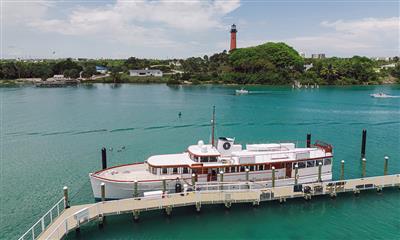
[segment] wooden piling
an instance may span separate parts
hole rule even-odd
[[[63,189],[64,197],[64,205],[65,209],[69,208],[70,207],[69,203],[68,192],[68,187],[66,186],[65,185]]]
[[[196,179],[196,174],[194,173],[192,173],[191,180],[193,188],[195,187]]]
[[[136,180],[134,180],[134,191],[133,196],[134,198],[138,197],[138,181]]]
[[[102,158],[102,168],[103,170],[107,168],[107,156],[106,149],[104,146],[101,150]]]
[[[388,173],[388,162],[389,158],[390,157],[386,156],[384,158],[384,175],[387,175]]]
[[[273,165],[271,169],[272,169],[272,187],[275,187],[275,168]]]
[[[166,181],[165,177],[162,178],[163,188],[163,193],[166,193]]]
[[[306,147],[309,148],[311,147],[311,135],[309,132],[307,135],[307,140],[306,145],[307,143]]]
[[[365,178],[366,174],[366,158],[363,158],[362,161],[362,178]]]
[[[101,201],[104,202],[105,200],[105,183],[103,182],[100,184],[101,188]]]
[[[322,162],[319,162],[318,167],[318,182],[322,182]]]
[[[295,177],[294,175],[295,180],[294,184],[297,185],[298,183],[298,164],[296,164],[295,167]]]
[[[365,129],[363,129],[362,133],[362,137],[361,152],[361,159],[365,158],[366,154],[366,146],[367,130]]]
[[[341,171],[340,180],[344,180],[344,165],[345,161],[343,160],[341,160]]]

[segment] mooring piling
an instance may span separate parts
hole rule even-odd
[[[341,160],[341,171],[340,180],[344,180],[344,165],[345,161],[343,160]]]
[[[65,209],[69,208],[71,206],[69,206],[68,191],[68,187],[66,186],[65,185],[63,189],[64,197],[64,205]]]
[[[309,133],[307,134],[307,138],[306,145],[307,143],[307,148],[310,148],[311,146],[311,133]]]
[[[191,181],[193,188],[195,187],[196,179],[196,174],[194,173],[192,173],[191,177]]]
[[[136,180],[134,180],[134,190],[133,197],[138,197],[138,181]]]
[[[107,168],[107,156],[106,149],[104,146],[101,150],[102,160],[102,168],[103,170]]]
[[[386,156],[384,158],[384,175],[387,175],[388,173],[388,162],[389,158],[390,157]]]
[[[319,162],[318,167],[318,182],[322,182],[322,162]]]
[[[275,168],[273,165],[271,169],[272,169],[272,187],[275,187]]]
[[[363,158],[362,161],[362,178],[365,178],[366,174],[366,158]]]
[[[163,189],[163,193],[166,193],[166,180],[164,176],[162,179]]]
[[[295,183],[293,184],[297,185],[298,183],[298,164],[296,164],[295,167],[295,174],[294,179],[295,177]]]
[[[367,130],[365,129],[363,129],[362,133],[362,137],[361,152],[361,159],[365,158],[366,156],[366,146]]]
[[[100,184],[101,188],[101,201],[104,202],[105,200],[105,183],[103,182]]]

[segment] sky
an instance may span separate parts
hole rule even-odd
[[[238,29],[237,38],[239,48],[258,45],[269,41],[286,43],[309,56],[313,53],[324,53],[328,56],[348,57],[358,55],[371,57],[380,56],[398,56],[400,45],[400,1],[386,0],[217,0],[61,0],[56,1],[42,0],[0,0],[1,12],[1,58],[63,58],[67,57],[100,58],[126,58],[131,56],[162,59],[209,55],[229,49],[229,34],[230,25],[236,23]]]

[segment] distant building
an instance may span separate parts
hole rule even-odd
[[[311,58],[316,59],[325,59],[326,57],[324,53],[320,53],[316,54],[312,54],[311,57]]]
[[[181,66],[181,65],[180,61],[170,61],[169,64],[170,66],[174,65],[172,66]]]
[[[300,56],[303,58],[307,57],[305,56],[307,55],[303,52],[300,52]]]
[[[129,70],[129,75],[132,76],[138,76],[142,77],[149,76],[161,77],[163,76],[163,72],[161,70],[155,69],[144,69],[140,70]]]
[[[103,66],[96,66],[96,72],[103,74],[104,74],[108,72],[108,68],[107,68]]]
[[[387,69],[396,67],[396,64],[394,63],[390,64],[388,64],[380,66],[380,69]]]

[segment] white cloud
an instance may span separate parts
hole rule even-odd
[[[357,55],[391,55],[399,53],[399,37],[400,17],[393,17],[389,18],[367,18],[356,20],[352,20],[348,21],[340,20],[332,22],[325,21],[321,22],[320,26],[334,30],[320,35],[296,37],[283,40],[294,45],[298,50],[308,52],[306,53],[319,52],[328,52],[344,55],[348,55],[352,54]]]
[[[167,0],[145,1],[131,1],[117,0],[116,3],[94,8],[88,6],[75,8],[66,18],[48,17],[47,15],[52,9],[53,5],[45,5],[43,1],[36,4],[29,3],[26,7],[21,9],[14,4],[10,4],[10,10],[16,17],[13,19],[20,21],[24,19],[23,16],[35,12],[31,17],[26,18],[25,24],[30,27],[46,32],[54,32],[67,35],[86,36],[96,34],[103,34],[109,38],[126,42],[138,43],[143,42],[149,43],[160,42],[171,42],[164,29],[169,28],[191,32],[204,31],[213,28],[219,28],[223,27],[222,20],[225,15],[233,11],[240,6],[240,0],[225,1],[221,0],[208,1],[200,0],[171,2]]]

